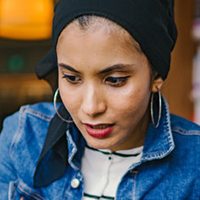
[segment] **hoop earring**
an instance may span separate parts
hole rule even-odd
[[[158,127],[160,124],[161,115],[162,105],[162,101],[160,89],[158,90],[159,104],[158,119],[156,124],[155,125],[154,115],[154,111],[153,106],[154,108],[153,104],[154,106],[154,97],[155,93],[152,93],[151,98],[150,107],[150,111],[152,123],[155,128],[159,128]]]
[[[58,111],[57,107],[57,103],[55,102],[57,102],[57,98],[59,91],[59,89],[57,89],[54,95],[54,101],[53,99],[54,107],[54,108],[56,112],[60,119],[64,121],[65,122],[69,123],[73,123],[73,120],[67,120],[62,117]]]

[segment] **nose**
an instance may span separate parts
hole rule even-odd
[[[103,92],[97,88],[90,86],[84,92],[83,98],[82,101],[82,110],[87,116],[94,117],[98,116],[102,114],[106,111],[106,105],[104,97]]]

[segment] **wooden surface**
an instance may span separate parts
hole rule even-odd
[[[192,37],[192,25],[194,14],[194,0],[175,0],[175,19],[177,24],[178,30],[178,39],[174,50],[172,56],[172,61],[170,73],[167,79],[162,92],[167,99],[170,107],[170,111],[183,117],[192,120],[193,110],[193,104],[191,100],[192,80],[192,64],[195,51],[194,43]]]

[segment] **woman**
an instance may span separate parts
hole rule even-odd
[[[177,116],[169,114],[167,103],[160,93],[161,88],[169,70],[170,62],[170,55],[175,43],[177,35],[173,14],[173,1],[168,0],[143,0],[137,1],[131,0],[60,0],[55,9],[53,28],[53,42],[54,48],[48,56],[49,62],[53,57],[54,62],[51,67],[46,63],[46,68],[38,68],[39,77],[45,76],[57,66],[58,72],[58,88],[55,92],[54,103],[43,103],[22,107],[20,111],[5,120],[3,131],[0,138],[0,191],[2,199],[44,199],[48,200],[75,199],[116,199],[120,200],[127,199],[199,199],[200,195],[200,130],[199,126]],[[57,104],[58,94],[61,99],[62,104]]]

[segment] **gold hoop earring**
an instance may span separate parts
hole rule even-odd
[[[58,88],[55,92],[54,97],[53,104],[54,102],[54,108],[56,112],[60,119],[64,121],[65,122],[69,123],[73,123],[73,120],[67,120],[62,117],[58,111],[57,106],[57,98],[59,91],[59,90]]]
[[[154,105],[154,97],[155,93],[152,93],[151,95],[150,110],[151,117],[152,123],[155,128],[159,128],[158,127],[160,124],[161,115],[162,107],[162,98],[161,94],[160,89],[158,90],[159,104],[158,119],[156,124],[155,125],[154,114],[154,107],[153,109]]]

